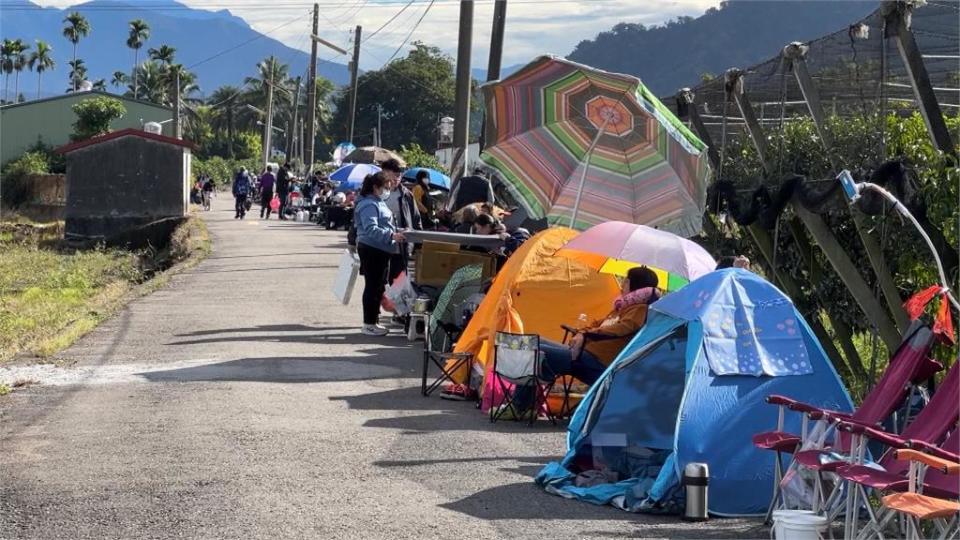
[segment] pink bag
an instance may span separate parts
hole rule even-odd
[[[270,209],[274,211],[278,211],[280,206],[279,196],[275,195],[274,196],[270,202]]]

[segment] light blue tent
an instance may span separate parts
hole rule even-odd
[[[549,463],[536,478],[550,493],[598,504],[611,504],[629,511],[677,512],[682,509],[681,473],[686,463],[707,462],[710,471],[709,511],[716,516],[763,515],[772,495],[774,453],[753,448],[752,435],[776,427],[777,408],[764,402],[768,394],[781,394],[835,410],[850,411],[853,406],[844,386],[806,322],[784,294],[756,274],[737,268],[709,273],[652,305],[647,323],[585,396],[570,422],[567,454],[561,463]],[[786,431],[800,431],[799,415],[787,415]]]

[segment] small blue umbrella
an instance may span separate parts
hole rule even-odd
[[[437,188],[449,191],[451,188],[451,178],[439,171],[433,169],[420,167],[415,167],[407,170],[403,175],[403,179],[410,182],[416,182],[416,177],[419,171],[423,170],[428,172],[430,185]]]
[[[381,171],[379,166],[368,164],[348,164],[341,167],[331,174],[329,178],[334,182],[338,182],[337,191],[354,190],[359,190],[362,184],[363,180],[367,175],[374,174]]]

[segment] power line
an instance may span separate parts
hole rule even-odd
[[[387,26],[391,23],[400,15],[413,4],[415,0],[411,0],[406,4],[401,9],[382,25],[369,35],[361,41],[361,44],[365,43],[371,39],[375,36]]]
[[[386,63],[385,65],[390,63],[396,56],[405,45],[412,35],[416,30],[422,22],[427,14],[434,5],[435,0],[431,0],[430,3],[420,18],[407,35],[401,44]]]
[[[267,37],[272,33],[294,23],[302,20],[302,14],[264,33],[259,33],[255,36],[243,42],[219,52],[207,58],[186,67],[185,69],[191,69],[217,58],[251,43]]]

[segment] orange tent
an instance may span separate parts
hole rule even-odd
[[[613,302],[619,293],[619,284],[613,276],[600,273],[584,264],[568,258],[555,256],[556,252],[579,233],[569,228],[552,228],[541,232],[525,242],[509,259],[499,272],[489,291],[456,344],[455,352],[470,352],[485,372],[492,365],[494,337],[498,331],[534,334],[556,341],[563,339],[562,324],[576,325],[581,314],[585,314],[590,321],[601,318],[611,311]],[[461,382],[467,377],[465,371],[458,374]]]

